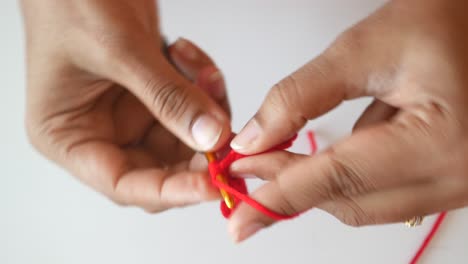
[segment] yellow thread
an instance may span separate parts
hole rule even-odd
[[[226,205],[229,209],[232,209],[234,206],[234,201],[232,197],[223,189],[220,189],[221,196],[222,196]],[[216,157],[215,157],[214,153],[208,152],[204,154],[209,163],[216,161]],[[221,174],[218,174],[216,177],[217,179],[225,184],[228,184],[225,176]]]

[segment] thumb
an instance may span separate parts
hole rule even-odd
[[[223,146],[230,136],[230,121],[227,113],[212,99],[200,89],[196,87],[180,74],[168,61],[159,49],[156,41],[145,40],[135,41],[131,48],[122,49],[116,56],[112,56],[106,67],[105,73],[107,77],[128,88],[150,111],[161,124],[192,148],[201,151],[208,151]],[[180,39],[177,44],[186,55],[194,59],[200,51],[196,49],[185,40]]]
[[[349,98],[349,94],[355,94],[349,86],[345,85],[345,72],[325,53],[282,80],[271,89],[258,112],[247,124],[231,143],[231,147],[237,151],[246,154],[251,154],[261,152],[268,149],[290,137],[305,125],[308,120],[315,118],[329,111],[339,104],[344,100]]]

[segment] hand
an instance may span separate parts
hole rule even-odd
[[[231,143],[233,148],[245,154],[258,153],[285,140],[305,125],[306,121],[319,117],[344,101],[363,96],[371,96],[376,99],[365,111],[357,122],[353,134],[322,153],[309,157],[277,152],[237,161],[231,168],[234,174],[255,174],[270,181],[254,192],[253,196],[268,207],[281,213],[291,214],[317,207],[324,209],[345,223],[354,226],[404,221],[414,216],[421,216],[468,205],[468,118],[468,67],[467,2],[462,0],[447,1],[441,0],[395,0],[389,2],[375,13],[342,34],[325,52],[273,87],[257,114]],[[237,242],[245,239],[257,231],[272,224],[273,220],[266,217],[246,205],[240,205],[230,219],[229,228]]]
[[[223,81],[220,73],[211,59],[198,48],[186,40],[181,40],[169,48],[169,57],[178,70],[174,68],[163,53],[154,2],[150,0],[124,1],[120,0],[68,1],[47,0],[43,1],[23,0],[23,7],[27,36],[28,70],[27,119],[28,134],[33,145],[46,156],[64,167],[88,185],[103,193],[119,204],[140,206],[149,211],[157,212],[176,206],[181,206],[219,197],[217,191],[211,186],[203,157],[192,150],[216,150],[230,138],[230,131],[227,99]]]

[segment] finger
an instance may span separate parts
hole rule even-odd
[[[235,161],[230,167],[230,174],[235,177],[250,178],[251,174],[261,179],[270,181],[276,179],[280,172],[284,171],[288,166],[297,162],[301,159],[308,157],[305,155],[293,153],[286,151],[276,151],[272,152],[248,157]]]
[[[179,38],[172,44],[168,46],[168,51],[169,59],[176,65],[178,70],[183,73],[183,75],[191,81],[195,82],[201,70],[209,66],[215,66],[214,62],[202,49],[197,46],[192,42],[188,40],[183,38]]]
[[[196,83],[198,88],[204,91],[229,113],[229,107],[224,85],[224,81],[220,72],[211,58],[202,50],[190,41],[180,38],[173,44],[167,47],[167,57],[178,70],[183,73],[185,78],[192,82]],[[181,160],[188,159],[193,155],[193,151],[182,144],[178,144],[178,139],[172,136],[171,132],[157,124],[155,124],[150,130],[146,132],[146,144],[149,150],[151,150],[158,159],[168,165],[176,163]],[[168,146],[169,147],[175,148],[171,150],[177,155],[167,155]]]
[[[365,128],[355,133],[347,139],[335,145],[327,151],[316,156],[303,159],[279,173],[276,179],[264,185],[253,193],[253,197],[269,208],[280,213],[290,215],[302,212],[327,201],[345,197],[352,197],[362,195],[386,188],[394,188],[424,180],[423,176],[442,174],[441,168],[455,165],[454,161],[433,159],[442,155],[436,147],[420,147],[429,146],[445,138],[443,116],[435,108],[423,114],[430,119],[425,122],[412,114],[396,118],[395,121]],[[270,226],[274,221],[241,203],[231,217],[230,222],[230,229],[234,236],[243,238],[247,230],[251,230],[251,226]]]
[[[168,47],[169,58],[177,68],[180,71],[184,73],[184,76],[201,88],[222,107],[228,113],[230,112],[224,79],[222,74],[213,61],[203,50],[188,40],[180,38],[173,44]]]
[[[424,216],[461,207],[467,204],[466,184],[460,181],[452,180],[432,181],[376,192],[353,198],[350,198],[327,202],[317,207],[333,215],[345,224],[352,226],[359,226],[390,223],[401,222],[416,216]]]
[[[175,207],[181,207],[190,205],[219,198],[218,191],[214,189],[205,173],[201,172],[190,172],[186,170],[178,172],[173,172],[157,169],[141,169],[129,171],[122,175],[116,185],[114,196],[121,204],[133,205],[144,208],[146,211],[156,213]]]
[[[231,134],[229,117],[225,112],[215,101],[176,71],[159,50],[158,41],[147,34],[137,32],[123,39],[110,40],[111,43],[98,43],[90,48],[90,52],[81,52],[91,58],[92,66],[85,64],[83,66],[128,88],[150,111],[157,119],[175,135],[192,148],[202,151],[214,150],[225,144]]]
[[[353,131],[361,128],[376,124],[380,122],[387,121],[397,113],[398,109],[379,100],[375,99],[366,109],[355,124],[353,130]]]
[[[226,87],[224,77],[219,69],[215,67],[207,67],[201,71],[196,82],[197,85],[205,91],[225,110],[229,117],[231,116],[231,112],[230,107],[228,96],[226,91]]]
[[[119,204],[138,206],[152,212],[158,212],[173,207],[184,206],[218,198],[218,192],[211,184],[205,172],[189,172],[187,168],[181,167],[175,170],[155,169],[153,157],[144,151],[132,150],[126,153],[111,143],[93,141],[74,147],[69,154],[68,161],[71,171],[86,183],[103,193]]]
[[[255,115],[234,139],[231,143],[231,147],[237,151],[246,154],[250,154],[263,151],[284,140],[303,127],[306,121],[318,116],[330,110],[342,102],[346,97],[346,87],[343,82],[342,76],[334,68],[331,64],[326,64],[323,57],[319,57],[284,79],[274,86],[268,94],[261,107]]]
[[[244,154],[249,154],[261,152],[288,139],[300,129],[307,121],[323,115],[345,100],[366,96],[373,96],[387,99],[396,105],[401,104],[393,99],[403,97],[395,95],[395,82],[397,74],[394,67],[400,58],[400,49],[390,47],[387,54],[371,49],[362,49],[363,43],[374,43],[375,41],[367,31],[361,30],[369,23],[364,20],[358,25],[343,32],[325,52],[281,81],[272,88],[258,111],[231,143],[231,147]],[[398,48],[398,43],[394,46]]]

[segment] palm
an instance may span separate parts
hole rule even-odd
[[[170,61],[190,80],[205,80],[206,87],[190,85],[173,69],[160,51],[161,43],[155,0],[129,1],[50,1],[39,4],[34,1],[28,1],[23,6],[27,32],[28,62],[27,124],[30,141],[47,157],[52,159],[89,185],[119,203],[139,206],[152,211],[159,211],[175,206],[180,206],[206,200],[217,196],[207,177],[206,162],[164,128],[153,116],[161,116],[160,109],[153,109],[164,104],[153,101],[148,89],[154,92],[163,84],[170,82],[193,89],[202,88],[211,96],[211,100],[197,91],[191,91],[187,105],[192,105],[194,113],[183,113],[190,117],[199,114],[195,108],[206,108],[207,113],[217,113],[224,125],[224,139],[218,140],[218,144],[226,139],[228,118],[214,102],[227,109],[224,85],[219,90],[220,78],[208,82],[209,76],[219,73],[212,60],[195,45],[186,42],[179,42],[179,51],[173,46],[173,52],[167,49]],[[181,133],[180,124],[169,118],[161,118],[171,131],[200,149],[189,130],[190,122],[185,122],[186,130]],[[152,115],[140,101],[152,106]],[[154,87],[146,87],[148,80],[156,81]],[[130,87],[121,87],[115,83],[124,83]],[[205,72],[205,78],[198,78]]]
[[[93,125],[85,129],[70,130],[69,133],[73,133],[80,138],[74,146],[79,147],[85,144],[93,144],[97,143],[109,145],[120,150],[119,155],[123,155],[127,157],[128,162],[132,167],[141,168],[150,167],[167,168],[179,165],[187,164],[194,155],[194,151],[189,148],[182,142],[160,124],[150,113],[141,102],[125,89],[113,84],[104,81],[101,85],[110,87],[103,94],[97,97],[92,100],[93,108],[91,111],[86,111],[81,115],[76,117],[76,121],[87,120],[96,120]]]
[[[150,211],[160,211],[175,206],[182,206],[196,201],[217,198],[219,194],[211,185],[206,170],[206,163],[201,154],[197,154],[158,122],[143,104],[125,88],[106,80],[97,80],[93,77],[80,74],[78,78],[54,81],[54,87],[68,87],[57,89],[53,96],[47,96],[42,102],[46,107],[40,114],[49,141],[45,145],[56,145],[55,150],[61,153],[59,162],[86,183],[121,204],[138,205]],[[224,98],[222,105],[227,105]]]

